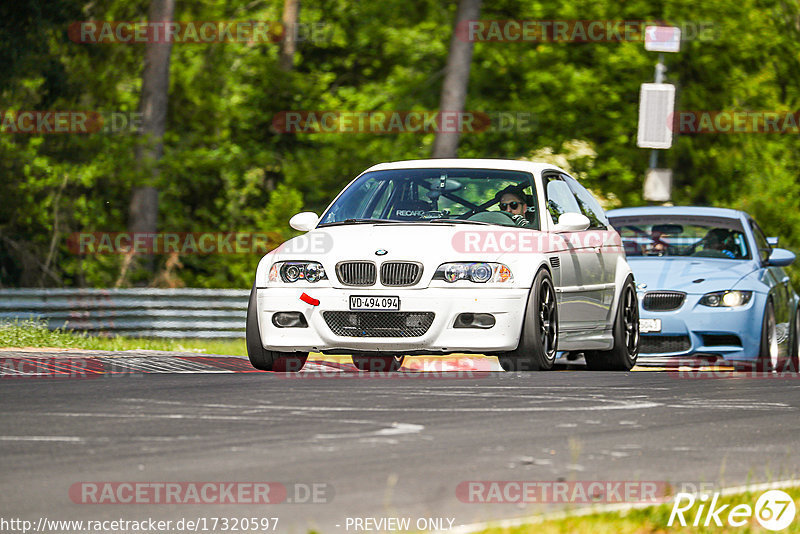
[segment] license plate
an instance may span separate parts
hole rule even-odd
[[[639,324],[641,333],[657,332],[661,332],[661,319],[640,319]]]
[[[350,296],[350,310],[399,310],[400,304],[399,296]]]

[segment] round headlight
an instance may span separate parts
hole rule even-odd
[[[285,268],[284,275],[287,282],[293,282],[297,281],[300,277],[302,273],[301,266],[295,265],[289,265]]]
[[[444,277],[446,281],[450,282],[454,282],[461,279],[465,278],[467,270],[465,265],[461,264],[450,264],[445,267],[444,272]]]
[[[725,294],[722,299],[723,305],[729,307],[734,307],[739,306],[743,303],[743,298],[741,293],[737,291],[732,291]]]
[[[305,279],[309,282],[313,283],[323,278],[324,276],[324,269],[321,264],[315,263],[309,263],[305,269]]]
[[[708,295],[706,300],[708,305],[711,306],[719,306],[720,301],[720,297],[715,294],[711,294],[713,295]]]
[[[470,277],[473,282],[483,283],[488,281],[492,275],[492,268],[488,264],[484,263],[479,263],[477,264],[473,264],[470,268]]]

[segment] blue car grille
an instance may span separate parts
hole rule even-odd
[[[689,337],[685,335],[667,336],[642,335],[640,339],[640,354],[674,353],[688,351],[691,347],[691,343]]]
[[[671,311],[680,308],[683,304],[687,295],[683,292],[667,291],[653,291],[645,294],[642,303],[643,309],[650,311]]]

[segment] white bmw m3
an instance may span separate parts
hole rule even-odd
[[[618,234],[610,225],[600,205],[580,183],[556,166],[522,161],[479,159],[436,159],[377,164],[359,175],[345,188],[320,217],[309,211],[295,215],[289,224],[304,233],[265,255],[258,265],[247,313],[247,350],[252,365],[260,370],[291,371],[302,369],[309,352],[351,355],[358,370],[397,371],[406,356],[420,354],[473,353],[496,355],[505,371],[550,370],[558,353],[583,353],[590,369],[627,370],[635,365],[639,346],[639,322],[636,289]]]

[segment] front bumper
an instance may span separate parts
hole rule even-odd
[[[462,352],[500,352],[517,348],[528,296],[528,289],[466,288],[435,288],[415,289],[389,288],[374,289],[298,288],[257,288],[258,315],[262,344],[268,350],[291,352],[327,352],[344,350],[363,352],[428,352],[439,353]],[[416,337],[351,337],[334,334],[322,316],[325,311],[349,311],[349,295],[400,296],[400,312],[431,312],[435,314],[431,325],[423,335]],[[456,317],[462,313],[488,313],[494,316],[496,323],[489,329],[454,328]],[[302,312],[308,323],[308,328],[279,328],[272,323],[273,313],[290,311]],[[302,301],[300,297],[305,292],[320,303],[317,307]]]
[[[685,302],[678,310],[664,312],[650,311],[642,309],[643,293],[639,293],[640,319],[661,319],[661,331],[656,333],[641,333],[640,360],[649,357],[679,357],[714,356],[732,361],[751,361],[757,359],[760,348],[761,324],[765,297],[755,292],[748,305],[732,308],[713,308],[698,304],[703,295],[687,295]]]

